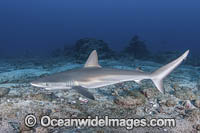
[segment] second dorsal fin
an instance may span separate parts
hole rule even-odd
[[[85,67],[101,67],[98,62],[98,56],[96,50],[93,50],[89,57],[88,58],[84,66]]]

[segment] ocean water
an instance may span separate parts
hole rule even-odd
[[[176,0],[167,2],[155,0],[150,2],[144,1],[94,1],[66,1],[62,0],[58,2],[52,0],[34,1],[30,2],[23,0],[11,2],[3,1],[0,2],[0,16],[2,21],[0,21],[0,66],[0,133],[36,132],[53,133],[59,132],[63,133],[80,132],[146,132],[172,132],[177,133],[200,132],[200,57],[199,53],[200,43],[199,37],[200,31],[199,25],[200,21],[198,1],[193,2]],[[188,57],[173,71],[164,80],[163,84],[165,89],[165,93],[161,93],[156,87],[152,81],[147,79],[137,83],[133,81],[123,82],[93,89],[86,88],[96,99],[92,100],[72,89],[47,90],[43,87],[37,87],[30,85],[33,81],[59,73],[83,67],[89,55],[93,50],[97,51],[99,62],[102,68],[106,68],[144,72],[151,73],[168,63],[176,59],[188,49],[190,50]],[[68,126],[67,120],[86,118],[90,117],[95,120],[96,116],[103,119],[107,116],[111,118],[124,119],[124,121],[113,126],[104,125],[104,126],[84,126]],[[157,126],[144,125],[140,122],[139,126],[130,120],[139,119],[144,119],[149,122],[154,118],[161,119]],[[45,116],[62,120],[60,125],[56,125],[58,121],[48,124],[48,119],[45,120],[42,127],[42,118]],[[163,118],[169,118],[174,119],[175,125],[170,127],[167,122],[162,123]]]
[[[0,26],[1,31],[0,34],[1,49],[0,54],[4,53],[6,55],[22,55],[28,51],[33,54],[36,55],[47,53],[56,48],[63,48],[64,45],[73,45],[79,39],[86,37],[92,37],[97,39],[101,39],[108,43],[111,48],[115,50],[120,51],[126,46],[134,35],[139,35],[141,39],[146,41],[148,47],[154,52],[158,51],[175,50],[184,50],[189,49],[193,51],[192,54],[198,54],[200,46],[199,45],[200,41],[198,35],[200,34],[199,25],[200,21],[199,8],[199,1],[190,2],[186,0],[164,1],[154,0],[148,2],[144,0],[138,1],[127,0],[126,2],[120,1],[109,1],[105,0],[101,1],[94,1],[88,0],[76,2],[72,0],[55,2],[54,0],[43,0],[45,1],[36,0],[32,2],[28,2],[25,0],[15,1],[9,2],[4,0],[0,2],[0,15],[1,19]]]

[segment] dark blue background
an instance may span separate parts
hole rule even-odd
[[[193,54],[194,53],[198,54],[200,50],[200,0],[119,0],[0,0],[0,51],[9,54],[20,54],[27,50],[28,50],[36,54],[46,53],[55,48],[59,47],[63,47],[64,44],[70,45],[75,43],[75,41],[83,37],[94,37],[106,41],[110,46],[112,48],[116,50],[121,50],[136,33],[147,42],[148,46],[152,51],[165,50],[181,50],[191,49]]]

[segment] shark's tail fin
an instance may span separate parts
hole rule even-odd
[[[160,92],[165,93],[163,86],[163,79],[167,76],[177,67],[181,64],[183,60],[185,60],[189,53],[189,50],[187,50],[184,54],[177,59],[162,67],[157,70],[150,75],[150,78],[153,82],[157,88]]]

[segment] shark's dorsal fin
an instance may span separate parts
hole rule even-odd
[[[85,67],[101,67],[98,62],[98,56],[96,50],[93,50],[89,57],[88,58],[84,66]]]

